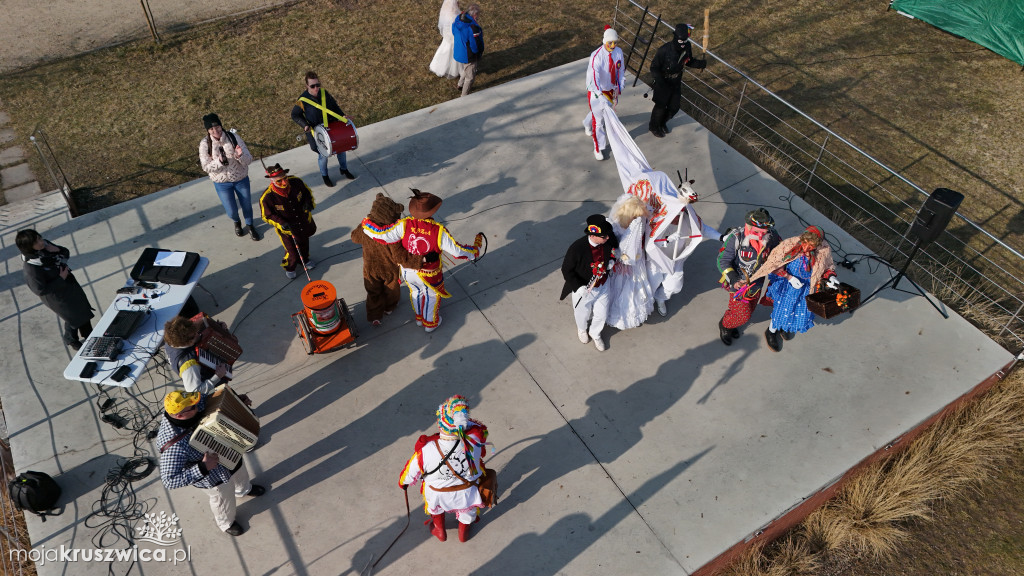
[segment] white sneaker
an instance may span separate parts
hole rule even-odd
[[[599,161],[603,161],[604,159],[604,155],[602,151],[594,151],[594,155],[595,159]]]
[[[589,342],[589,336],[586,330],[578,330],[578,337],[580,341],[580,342],[585,344]]]
[[[592,137],[593,135],[593,130],[589,127],[591,126],[584,125],[585,133],[588,137]]]
[[[316,262],[310,259],[306,261],[305,266],[306,270],[311,270],[315,268],[316,264]]]
[[[297,277],[297,273],[294,271],[287,271],[286,269],[285,273],[287,278],[289,279],[293,279]]]
[[[595,347],[596,347],[598,351],[602,352],[606,350],[606,345],[602,338],[600,337],[594,339]]]
[[[665,301],[656,301],[656,307],[659,315],[663,317],[667,316],[667,307]]]
[[[416,324],[418,327],[422,327],[423,325],[422,321],[418,320],[417,319]]]

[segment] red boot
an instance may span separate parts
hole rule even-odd
[[[432,524],[430,529],[430,533],[437,537],[442,542],[446,541],[445,514],[441,514],[431,515],[432,519]],[[461,538],[461,529],[460,531],[460,540]]]
[[[464,524],[459,521],[459,534],[458,532],[460,542],[466,542],[470,538],[471,532],[471,526],[476,523],[480,521],[480,517],[478,515],[471,524]]]

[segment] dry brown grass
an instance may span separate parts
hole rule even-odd
[[[302,92],[304,71],[314,68],[344,111],[362,126],[457,97],[453,81],[436,78],[427,67],[440,39],[437,29],[438,2],[409,2],[405,0],[353,0],[342,3],[326,0],[306,0],[295,5],[221,21],[165,36],[163,45],[142,40],[3,76],[0,95],[19,141],[25,142],[35,126],[43,126],[85,212],[202,176],[196,161],[198,143],[204,133],[200,118],[207,112],[217,111],[227,127],[235,127],[257,155],[297,147],[298,128],[288,117],[295,98]],[[486,50],[474,88],[478,90],[582,58],[599,43],[603,22],[610,21],[612,5],[603,0],[572,2],[510,0],[493,6],[483,3]],[[36,164],[35,174],[48,185],[45,171]]]
[[[767,546],[752,548],[723,573],[728,576],[772,574],[811,574],[831,555],[884,559],[892,557],[907,539],[911,529],[933,518],[935,505],[962,499],[994,475],[1024,442],[1024,371],[1019,370],[974,401],[962,406],[928,428],[901,451],[889,458],[869,465],[847,481],[833,499],[811,514],[795,529],[778,541]]]

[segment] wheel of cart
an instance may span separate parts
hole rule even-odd
[[[314,352],[314,346],[311,341],[310,330],[304,312],[300,312],[291,315],[292,321],[300,340],[307,355],[312,355]]]

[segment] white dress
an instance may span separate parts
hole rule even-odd
[[[429,67],[432,72],[440,77],[455,78],[459,77],[458,63],[454,60],[453,52],[454,48],[454,38],[452,28],[453,23],[460,13],[460,9],[457,0],[444,0],[440,9],[438,27],[442,37],[442,41],[435,53]]]
[[[652,313],[654,306],[653,290],[648,275],[648,270],[644,245],[648,234],[648,228],[643,217],[638,217],[632,221],[627,229],[621,228],[617,222],[612,221],[613,229],[619,241],[619,257],[608,280],[608,289],[611,298],[607,324],[623,330],[640,326]]]

